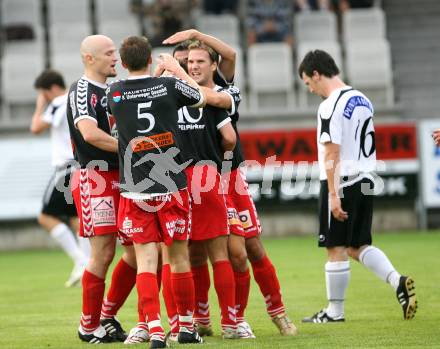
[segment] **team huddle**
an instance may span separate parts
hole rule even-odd
[[[72,175],[71,188],[80,223],[79,235],[89,239],[91,248],[89,261],[82,275],[83,298],[81,319],[78,332],[80,340],[91,343],[123,342],[130,344],[150,341],[150,348],[164,348],[169,340],[181,343],[203,343],[202,336],[213,336],[208,295],[211,282],[207,260],[212,264],[214,286],[220,305],[222,337],[226,339],[256,338],[245,316],[250,287],[249,261],[270,317],[282,335],[294,336],[298,331],[287,315],[276,271],[260,241],[261,225],[242,168],[244,161],[238,130],[240,91],[233,83],[235,71],[235,51],[222,41],[194,30],[175,33],[163,43],[175,45],[173,55],[162,54],[152,75],[151,46],[146,38],[133,36],[125,39],[119,49],[122,66],[128,70],[128,78],[106,85],[107,78],[116,76],[117,51],[111,39],[102,35],[89,36],[81,43],[81,55],[85,70],[84,75],[69,89],[66,109],[74,156],[80,167]],[[371,245],[372,199],[361,192],[361,185],[372,185],[370,162],[375,159],[374,139],[369,144],[366,135],[374,135],[371,104],[366,97],[340,81],[332,58],[318,50],[309,53],[300,67],[300,75],[311,91],[326,98],[319,110],[318,142],[320,146],[320,164],[329,159],[336,162],[355,158],[361,165],[355,176],[342,166],[344,198],[338,198],[339,184],[333,181],[335,169],[321,167],[320,245],[327,248],[329,259],[325,270],[329,306],[302,322],[323,322],[344,321],[344,300],[350,272],[348,255],[360,262],[394,287],[406,319],[413,318],[417,306],[412,279],[398,273],[382,251]],[[115,316],[136,284],[138,295],[139,322],[127,335]],[[358,132],[359,122],[364,122],[360,132],[362,152],[342,150],[345,135]],[[124,252],[113,272],[109,289],[105,297],[105,277],[115,254],[116,238],[121,242]],[[162,327],[159,294],[161,288],[171,331],[167,335]],[[359,103],[350,110],[350,118],[344,117],[344,105]],[[349,119],[359,120],[357,127]]]
[[[149,75],[151,63],[151,48],[147,38],[131,37],[124,40],[119,51],[123,67],[129,70],[129,78],[105,86],[107,77],[115,76],[116,50],[112,41],[104,36],[89,36],[80,46],[86,73],[69,91],[67,114],[75,156],[81,167],[74,174],[72,180],[73,195],[80,221],[80,235],[91,238],[91,259],[83,275],[83,307],[79,335],[82,340],[92,343],[118,341],[134,343],[150,340],[152,348],[164,347],[166,340],[160,317],[159,289],[161,284],[171,331],[167,339],[185,343],[203,343],[201,335],[212,335],[208,294],[210,283],[208,260],[212,263],[214,284],[220,305],[222,336],[226,339],[255,337],[244,316],[250,289],[249,257],[270,316],[283,335],[296,335],[296,329],[286,314],[275,270],[259,240],[261,230],[254,204],[247,190],[247,184],[239,169],[243,160],[237,131],[239,90],[231,84],[234,74],[235,54],[231,48],[214,38],[207,38],[217,50],[198,40],[186,41],[192,32],[176,33],[179,43],[173,56],[163,54],[153,77]],[[135,284],[137,288],[139,301],[139,322],[127,337],[115,316]],[[114,253],[116,234],[126,250],[112,275],[112,283],[104,300],[104,278]],[[97,191],[99,181],[106,185]],[[220,81],[221,86],[213,82],[215,78]]]

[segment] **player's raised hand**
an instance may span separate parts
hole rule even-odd
[[[330,194],[330,200],[329,202],[332,213],[335,219],[342,222],[347,220],[348,218],[348,213],[343,210],[341,205],[341,201],[339,197],[335,194]]]
[[[175,74],[178,70],[182,69],[178,61],[169,54],[165,53],[161,53],[163,54],[160,54],[158,60],[160,68],[161,69],[166,70],[170,72]]]
[[[197,30],[193,29],[188,29],[190,30],[185,30],[183,31],[177,32],[166,39],[161,43],[166,44],[167,44],[171,45],[179,43],[185,41],[185,40],[196,39],[199,32]]]
[[[433,132],[432,136],[436,145],[439,146],[440,146],[440,129],[437,129]]]

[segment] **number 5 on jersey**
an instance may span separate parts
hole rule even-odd
[[[142,134],[150,132],[154,127],[155,125],[155,120],[154,116],[150,113],[146,112],[141,112],[146,109],[151,108],[152,101],[151,101],[144,103],[139,103],[138,105],[137,114],[138,119],[147,119],[149,122],[149,127],[143,130],[137,130],[138,133],[142,133]]]

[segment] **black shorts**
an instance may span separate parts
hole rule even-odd
[[[42,213],[59,218],[70,217],[76,217],[77,213],[70,189],[70,185],[73,168],[71,167],[62,167],[56,169],[50,179],[45,191],[43,198],[43,204]],[[56,188],[64,188],[61,190]]]
[[[328,191],[328,186],[327,181],[321,181],[321,185],[319,203],[319,240],[318,245],[321,247],[334,247],[338,246],[353,247],[357,248],[363,245],[371,245],[372,241],[371,230],[372,226],[373,206],[373,195],[365,195],[360,188],[373,188],[373,182],[369,179],[365,178],[347,187],[343,188],[343,198],[341,198],[341,203],[342,209],[348,213],[348,219],[343,222],[336,220],[333,216],[329,208]]]

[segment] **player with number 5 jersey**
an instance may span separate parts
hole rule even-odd
[[[147,38],[133,36],[125,39],[119,50],[123,67],[129,70],[128,79],[115,82],[107,89],[108,110],[116,119],[119,135],[119,153],[121,193],[118,217],[118,229],[133,241],[137,263],[137,273],[136,284],[138,291],[140,311],[147,322],[150,339],[150,348],[166,348],[164,329],[161,324],[159,294],[157,279],[158,255],[158,243],[163,242],[170,258],[172,291],[177,307],[180,327],[178,337],[178,343],[203,343],[193,326],[194,298],[194,286],[189,262],[187,241],[189,237],[190,227],[191,208],[184,169],[186,165],[180,155],[181,142],[178,132],[178,111],[182,106],[204,107],[204,98],[197,84],[191,79],[171,56],[163,56],[159,65],[163,65],[177,77],[185,78],[189,84],[174,77],[153,77],[149,75],[151,64],[151,46]],[[126,343],[133,343],[131,334]]]

